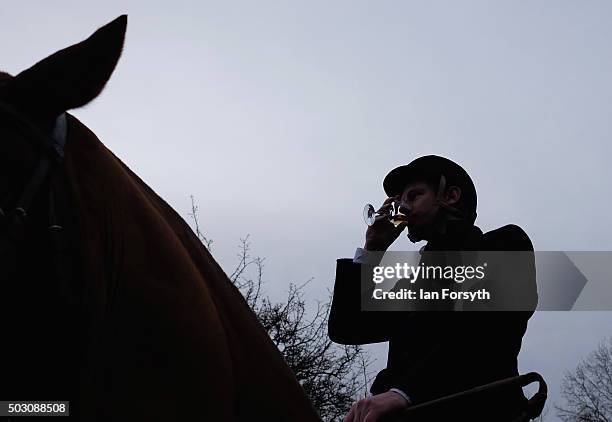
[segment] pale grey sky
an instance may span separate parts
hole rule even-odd
[[[380,183],[388,170],[426,153],[442,154],[464,165],[476,183],[479,199],[477,224],[486,231],[508,223],[519,224],[529,233],[537,250],[612,250],[609,216],[611,187],[609,167],[612,99],[611,3],[603,1],[345,1],[173,2],[121,1],[92,2],[58,1],[11,2],[0,6],[2,59],[0,68],[15,74],[58,49],[78,41],[123,12],[129,15],[125,52],[104,93],[90,105],[73,113],[187,220],[191,193],[199,200],[203,230],[215,240],[213,254],[227,270],[232,266],[240,236],[250,233],[255,253],[266,257],[267,291],[280,299],[289,281],[302,282],[313,276],[308,292],[310,300],[323,299],[333,286],[335,258],[351,256],[362,243],[365,228],[360,213],[365,202],[379,203],[385,198]],[[611,335],[612,313],[538,313],[531,321],[520,358],[521,371],[538,370],[550,381],[551,403],[556,400],[563,371],[571,368],[604,337]],[[386,345],[368,347],[384,367]],[[394,249],[417,249],[403,236]],[[547,420],[556,420],[553,408]]]

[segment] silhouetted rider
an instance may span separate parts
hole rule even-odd
[[[475,224],[477,199],[475,187],[470,177],[461,166],[446,158],[432,155],[418,158],[407,165],[396,168],[385,177],[383,187],[388,197],[377,212],[385,213],[394,201],[403,201],[410,210],[408,219],[396,227],[386,219],[380,219],[366,230],[365,246],[357,249],[354,259],[338,259],[334,292],[328,327],[331,340],[342,344],[362,344],[389,341],[387,368],[379,372],[369,391],[374,395],[355,403],[344,421],[374,421],[405,408],[501,379],[518,375],[517,361],[522,339],[533,311],[457,312],[369,312],[361,311],[360,290],[361,269],[371,251],[386,251],[407,226],[411,242],[428,241],[421,251],[533,251],[533,246],[527,234],[520,227],[510,224],[484,234]],[[465,401],[450,408],[441,408],[427,415],[426,420],[504,421],[513,419],[525,405],[526,400],[519,386],[479,397],[478,401]],[[535,294],[535,268],[531,260],[528,280]]]

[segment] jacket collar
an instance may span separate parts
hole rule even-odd
[[[451,220],[447,222],[446,232],[443,234],[439,234],[432,238],[428,242],[422,250],[426,251],[445,250],[477,250],[481,240],[483,233],[479,227],[461,220]]]

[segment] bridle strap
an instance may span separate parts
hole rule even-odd
[[[50,181],[49,194],[49,234],[52,247],[53,259],[54,264],[59,283],[59,294],[68,305],[77,306],[80,304],[79,297],[73,293],[70,283],[72,279],[71,266],[67,260],[65,251],[66,247],[64,233],[64,228],[61,223],[56,212],[56,188],[58,185],[58,177],[51,177]]]
[[[55,269],[58,276],[60,295],[70,305],[78,304],[78,298],[72,293],[69,285],[70,275],[70,268],[67,264],[64,249],[63,228],[60,224],[56,211],[55,195],[57,180],[56,173],[52,171],[56,169],[63,159],[63,149],[66,139],[67,123],[65,114],[60,115],[57,119],[52,135],[45,133],[29,119],[11,106],[0,101],[0,114],[8,115],[11,119],[10,123],[16,125],[20,132],[31,142],[42,151],[40,157],[32,174],[12,211],[13,219],[12,224],[21,225],[27,217],[27,212],[34,198],[39,191],[45,180],[49,178],[49,209],[48,213],[49,223],[48,227]],[[0,207],[0,219],[7,217],[6,212]],[[15,218],[21,220],[16,222]]]
[[[27,184],[26,187],[16,205],[14,211],[24,218],[27,217],[27,211],[31,204],[32,200],[47,177],[50,170],[50,162],[48,157],[44,154],[42,154],[39,160],[35,170]]]
[[[54,138],[43,131],[20,112],[10,105],[0,101],[0,111],[12,118],[11,123],[15,124],[18,128],[33,145],[43,151],[33,173],[20,197],[17,201],[13,209],[17,216],[21,218],[27,217],[28,210],[34,197],[49,174],[52,163],[56,164],[60,163],[63,157],[55,146],[56,142]],[[0,218],[6,216],[6,203],[0,209]],[[63,120],[64,127],[60,129],[65,137],[65,120]]]

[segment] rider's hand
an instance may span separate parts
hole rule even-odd
[[[407,225],[407,222],[402,222],[396,227],[390,222],[387,216],[379,216],[373,225],[368,227],[366,234],[366,239],[364,249],[371,251],[384,251],[396,240]],[[377,212],[379,214],[389,214],[391,210],[391,203],[400,199],[397,197],[391,197],[386,199],[381,207]]]
[[[396,412],[409,407],[409,403],[403,397],[396,393],[389,391],[362,399],[353,404],[349,412],[342,422],[375,422],[385,415]]]

